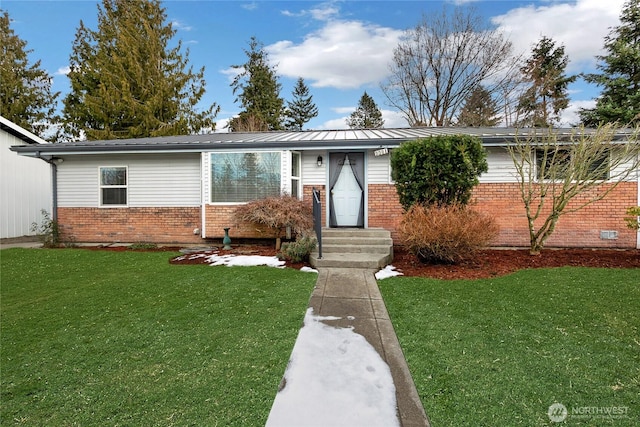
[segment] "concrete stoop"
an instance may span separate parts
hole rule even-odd
[[[356,228],[323,228],[322,233],[323,256],[319,259],[318,248],[310,256],[310,262],[312,266],[317,267],[381,269],[393,261],[393,242],[389,231],[381,228],[360,229]]]

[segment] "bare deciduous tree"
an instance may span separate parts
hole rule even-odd
[[[515,166],[518,183],[528,222],[530,241],[530,253],[534,255],[539,254],[548,238],[552,235],[559,219],[562,215],[578,211],[586,206],[603,199],[621,183],[631,178],[636,180],[640,163],[640,144],[639,140],[640,128],[632,129],[623,129],[609,123],[595,130],[576,129],[569,135],[560,135],[557,130],[545,129],[531,130],[515,139],[508,149]]]
[[[456,8],[451,17],[444,8],[442,13],[423,17],[422,21],[413,29],[407,31],[403,40],[396,48],[390,70],[392,75],[382,85],[382,89],[391,105],[399,109],[404,115],[410,126],[430,125],[447,126],[452,124],[464,101],[476,87],[482,84],[491,94],[500,91],[504,91],[504,85],[514,77],[516,59],[512,55],[512,44],[497,30],[489,28],[473,9]]]

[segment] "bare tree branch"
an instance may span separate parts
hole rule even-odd
[[[578,128],[568,135],[562,135],[552,129],[531,130],[517,137],[508,148],[515,167],[515,172],[528,222],[530,238],[530,252],[537,255],[543,247],[546,241],[552,234],[560,217],[565,214],[575,212],[606,197],[622,182],[632,179],[637,180],[640,164],[640,144],[639,139],[640,129],[621,128],[613,124],[608,124],[594,130]]]

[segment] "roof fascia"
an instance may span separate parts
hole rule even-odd
[[[4,130],[10,134],[20,139],[28,144],[49,144],[47,141],[41,138],[29,131],[16,124],[11,121],[0,115],[0,129]]]

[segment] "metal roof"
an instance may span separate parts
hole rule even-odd
[[[154,152],[158,153],[175,152],[191,152],[233,150],[267,150],[280,149],[303,150],[350,149],[373,149],[383,147],[393,148],[405,141],[441,135],[469,135],[479,137],[485,146],[495,146],[506,145],[517,136],[542,134],[545,130],[537,129],[429,127],[418,128],[358,129],[294,131],[248,132],[216,133],[195,135],[110,140],[88,141],[26,146],[13,146],[12,150],[25,155],[45,155],[50,156],[59,155],[80,154]],[[554,129],[559,136],[568,136],[576,133],[576,128]]]

